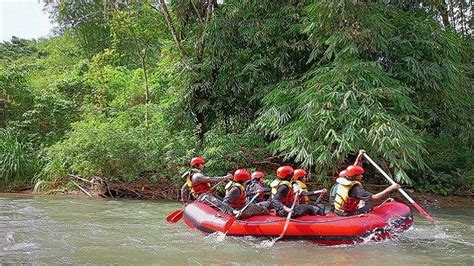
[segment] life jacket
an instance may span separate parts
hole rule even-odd
[[[239,209],[245,206],[246,202],[246,191],[244,186],[237,182],[231,181],[227,183],[225,187],[226,191],[226,195],[229,193],[232,188],[237,187],[240,191],[240,196],[234,202],[230,203],[231,207],[235,209]]]
[[[291,206],[292,205],[294,200],[295,194],[293,190],[291,182],[285,180],[275,179],[270,185],[272,189],[271,191],[272,193],[272,199],[277,194],[278,190],[281,186],[287,186],[289,190],[289,191],[285,197],[280,200],[281,203],[287,206]]]
[[[197,199],[198,196],[206,192],[210,191],[211,185],[212,187],[211,183],[207,182],[203,183],[193,183],[192,180],[192,175],[196,173],[200,173],[201,171],[197,169],[193,168],[188,171],[182,176],[190,190],[192,195],[193,195],[194,199]]]
[[[341,213],[345,212],[348,213],[356,211],[359,203],[360,199],[349,197],[349,192],[351,188],[355,185],[361,185],[361,183],[357,181],[351,181],[344,178],[339,178],[335,181],[338,183],[335,189],[335,196],[333,204],[334,204],[334,209],[336,213]]]
[[[307,192],[308,191],[307,186],[305,183],[299,180],[293,180],[292,183],[298,185],[298,186],[303,192]],[[299,200],[299,204],[307,204],[309,201],[309,197],[305,195],[301,195]]]

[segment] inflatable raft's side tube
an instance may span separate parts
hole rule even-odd
[[[371,213],[362,215],[347,217],[342,217],[331,214],[324,216],[306,216],[294,219],[290,223],[284,239],[291,240],[311,240],[319,243],[328,244],[350,244],[356,242],[364,241],[368,238],[378,240],[387,238],[394,234],[398,234],[410,227],[413,221],[411,211],[409,207],[401,203],[393,202],[389,202],[375,208]],[[184,213],[184,219],[187,225],[206,233],[220,232],[224,232],[224,226],[230,216],[217,211],[204,203],[196,202],[187,206]],[[284,218],[269,215],[267,216],[256,216],[243,220],[239,220],[234,223],[226,235],[239,236],[275,237],[280,234],[285,222]]]

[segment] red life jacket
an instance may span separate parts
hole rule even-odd
[[[243,185],[237,182],[230,181],[225,187],[226,191],[226,194],[228,194],[233,187],[237,187],[240,191],[240,196],[235,201],[230,203],[231,207],[235,209],[239,209],[244,207],[246,203],[246,191]]]
[[[189,187],[194,198],[197,199],[198,196],[209,191],[212,185],[208,182],[202,183],[193,183],[192,180],[192,175],[196,173],[200,173],[201,171],[197,169],[192,169],[185,175],[187,187],[188,186]]]
[[[200,195],[209,191],[210,191],[211,185],[208,181],[207,183],[198,183],[196,184],[194,183],[193,182],[191,191],[195,197],[196,198]]]
[[[287,186],[288,188],[288,192],[286,196],[280,200],[281,203],[289,207],[292,205],[295,197],[295,194],[293,190],[292,185],[289,181],[277,179],[271,183],[272,191],[272,198],[275,196],[281,186]]]

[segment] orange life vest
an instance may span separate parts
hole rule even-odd
[[[186,179],[186,183],[190,190],[194,198],[197,199],[198,196],[206,192],[210,191],[211,185],[212,187],[211,183],[207,182],[203,183],[193,183],[192,180],[192,175],[196,173],[200,173],[201,171],[193,168],[184,175],[185,179]]]

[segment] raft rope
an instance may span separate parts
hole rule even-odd
[[[341,221],[345,220],[352,219],[355,217],[362,217],[366,215],[367,214],[359,214],[361,215],[354,216],[340,217],[342,218],[332,220],[316,221],[308,221],[293,219],[290,218],[290,222],[291,221],[304,224],[313,224],[324,223]],[[246,224],[266,224],[287,220],[284,218],[277,218],[279,219],[275,219],[267,221],[242,221],[240,220],[236,221],[237,223]]]

